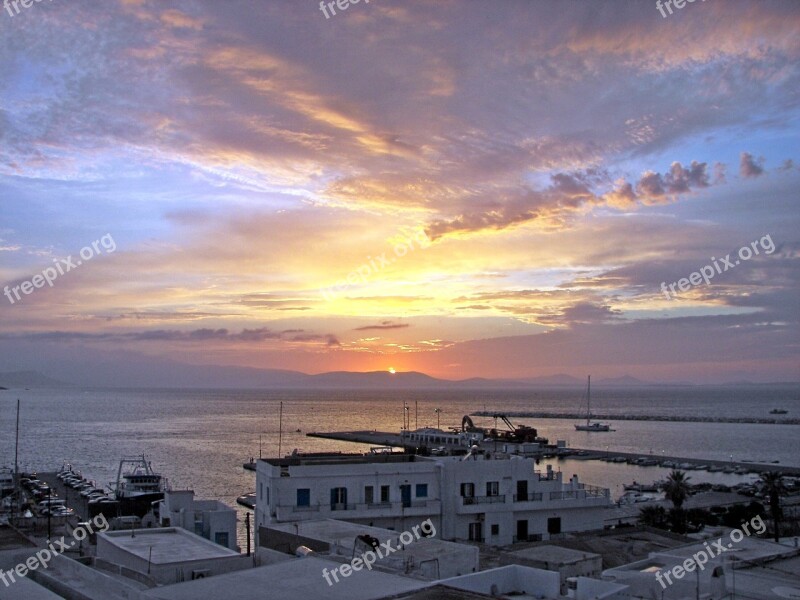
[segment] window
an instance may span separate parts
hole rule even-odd
[[[486,496],[499,496],[499,482],[486,482]]]
[[[415,494],[417,498],[426,498],[428,495],[428,484],[416,484],[416,489]]]
[[[229,536],[228,532],[215,532],[214,537],[214,541],[218,544],[226,547],[228,546]]]
[[[462,483],[460,487],[462,497],[474,497],[475,494],[474,489],[474,483]]]
[[[306,488],[301,489],[297,489],[296,495],[297,497],[297,507],[306,507],[310,506],[310,489]]]
[[[372,486],[365,486],[365,503],[368,504],[373,504],[374,502],[374,487]]]
[[[492,524],[491,527],[491,535],[494,536],[498,536],[499,534],[499,524]]]
[[[390,486],[386,485],[382,485],[380,491],[380,499],[381,503],[390,503]]]
[[[347,488],[343,487],[338,487],[336,488],[331,488],[330,493],[330,501],[332,509],[345,509],[347,502]]]

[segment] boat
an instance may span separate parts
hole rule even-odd
[[[607,432],[611,431],[609,424],[597,422],[592,422],[591,418],[590,401],[591,375],[588,376],[587,391],[587,413],[586,424],[575,424],[574,426],[577,431],[596,432]]]
[[[241,505],[251,509],[255,509],[256,505],[256,492],[251,492],[238,497],[236,501]]]
[[[624,491],[630,491],[644,493],[642,492],[654,493],[659,492],[661,488],[659,484],[656,482],[649,484],[644,484],[638,483],[635,481],[631,484],[627,484],[623,485]]]
[[[116,482],[111,483],[117,500],[140,500],[148,502],[164,498],[164,485],[161,475],[153,471],[151,464],[142,454],[141,457],[123,458],[120,463]],[[131,465],[124,473],[126,465]]]
[[[5,467],[0,470],[0,498],[10,495],[15,490],[14,475],[12,469]]]
[[[109,486],[113,493],[114,500],[110,502],[102,502],[95,505],[89,505],[90,518],[102,512],[108,517],[125,516],[135,516],[142,517],[152,509],[154,504],[163,499],[166,486],[161,474],[154,471],[150,462],[146,459],[145,455],[133,457],[126,457],[120,460],[116,482],[110,482]]]
[[[770,414],[776,414],[774,415],[782,414],[786,414],[789,412],[788,411],[784,409],[779,409],[777,408],[770,411]]]

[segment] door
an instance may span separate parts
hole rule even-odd
[[[406,508],[411,506],[411,485],[405,484],[400,486],[402,506]]]
[[[517,486],[516,499],[518,502],[527,501],[528,495],[528,480],[517,480]]]
[[[528,520],[518,520],[517,522],[516,541],[523,542],[528,540]]]
[[[547,528],[550,535],[561,534],[561,517],[554,517],[552,518],[548,518],[548,523]]]
[[[482,531],[483,523],[479,522],[469,523],[468,540],[473,541],[482,542],[483,538]]]

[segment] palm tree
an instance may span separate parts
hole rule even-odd
[[[665,493],[666,498],[671,501],[675,509],[680,510],[689,494],[690,489],[689,478],[683,471],[673,470],[667,478],[666,482],[662,485],[662,489]]]
[[[761,480],[764,485],[764,490],[769,499],[771,517],[773,521],[774,533],[774,539],[776,543],[779,542],[780,521],[782,517],[782,513],[780,505],[780,497],[785,491],[781,473],[774,471],[769,471],[761,474]]]
[[[668,476],[666,481],[662,486],[665,495],[673,504],[672,516],[674,529],[681,534],[684,530],[684,523],[682,507],[689,494],[690,490],[689,478],[683,471],[673,470]]]
[[[639,514],[638,521],[640,524],[661,529],[667,529],[667,515],[663,506],[642,506]]]

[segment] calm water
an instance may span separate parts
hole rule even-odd
[[[436,425],[435,408],[441,408],[441,427],[458,426],[463,415],[476,410],[511,410],[577,411],[581,404],[581,391],[560,390],[529,392],[284,391],[110,390],[18,390],[0,392],[0,465],[13,466],[15,399],[21,398],[19,464],[23,470],[55,470],[66,460],[101,484],[114,480],[120,456],[145,453],[174,487],[193,488],[199,497],[219,499],[235,507],[235,497],[254,489],[254,474],[242,469],[242,463],[258,453],[261,436],[264,456],[278,455],[278,405],[284,401],[282,451],[365,450],[365,446],[306,437],[305,432],[368,429],[398,431],[403,423],[403,401],[408,402],[412,426]],[[513,420],[536,426],[545,437],[568,440],[569,446],[726,460],[778,461],[786,465],[800,466],[800,426],[618,421],[612,433],[574,432],[572,420]],[[787,408],[789,417],[800,416],[800,386],[789,388],[718,389],[700,388],[593,390],[593,408],[598,412],[617,414],[766,417],[773,407]],[[566,460],[553,463],[567,473],[578,473],[584,481],[612,488],[615,495],[621,493],[621,485],[634,479],[647,482],[664,476],[664,469],[614,465],[602,462]],[[729,482],[742,480],[729,475],[692,472],[693,481]]]

